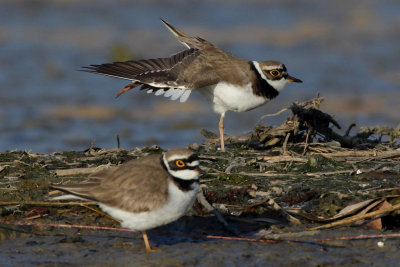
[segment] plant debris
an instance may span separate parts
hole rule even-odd
[[[305,227],[311,230],[350,225],[365,226],[374,229],[398,228],[399,215],[400,189],[400,166],[399,129],[386,126],[362,127],[359,133],[350,136],[352,124],[344,135],[338,134],[333,128],[341,129],[339,123],[330,115],[318,109],[323,98],[318,97],[309,101],[294,104],[288,109],[293,113],[282,125],[274,126],[258,124],[250,135],[245,137],[229,137],[226,141],[228,152],[218,152],[218,136],[206,130],[201,132],[210,139],[204,145],[188,145],[192,149],[197,150],[203,170],[207,172],[201,180],[204,197],[191,213],[200,216],[225,216],[217,218],[221,223],[232,225],[230,232],[242,235],[263,229],[270,229],[269,235],[289,235],[297,227]],[[120,148],[108,150],[93,147],[81,152],[71,151],[49,154],[40,154],[23,151],[0,152],[0,189],[2,197],[0,204],[0,221],[38,220],[42,222],[54,221],[92,225],[119,225],[116,222],[89,207],[92,203],[57,203],[49,201],[50,183],[73,183],[86,181],[91,172],[150,154],[163,152],[161,148],[154,146],[141,149],[125,150]],[[203,226],[210,231],[215,225]]]

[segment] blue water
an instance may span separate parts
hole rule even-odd
[[[170,34],[158,20],[162,18],[188,33],[200,36],[239,56],[253,60],[276,59],[285,63],[290,74],[303,80],[304,84],[290,84],[276,100],[256,110],[241,114],[227,113],[225,129],[228,134],[243,135],[249,132],[262,115],[275,112],[295,101],[302,101],[320,93],[326,97],[327,110],[345,126],[352,122],[362,125],[388,124],[394,126],[399,125],[400,47],[400,3],[395,1],[263,1],[238,2],[234,1],[108,1],[104,0],[62,1],[39,0],[21,1],[4,0],[0,5],[0,150],[23,149],[41,153],[65,150],[84,150],[92,144],[109,149],[116,146],[115,135],[120,135],[122,147],[128,149],[156,144],[165,148],[203,142],[199,129],[217,130],[218,115],[213,113],[211,105],[194,93],[181,110],[165,99],[133,90],[116,99],[115,94],[128,82],[77,71],[81,66],[112,61],[112,48],[122,46],[138,58],[167,56],[184,48]],[[289,114],[263,120],[272,124],[280,124]],[[88,114],[83,108],[95,108],[100,111]]]

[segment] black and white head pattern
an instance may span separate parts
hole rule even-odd
[[[198,156],[189,150],[185,149],[177,149],[173,150],[169,150],[168,152],[165,152],[162,158],[164,164],[171,176],[183,180],[198,180],[200,175],[199,162]]]

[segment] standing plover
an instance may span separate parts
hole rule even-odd
[[[162,20],[165,25],[181,43],[189,48],[168,58],[162,58],[109,63],[84,67],[85,71],[129,80],[133,81],[117,94],[117,96],[137,86],[142,85],[141,89],[156,95],[163,95],[174,100],[186,101],[193,90],[197,90],[213,103],[215,112],[220,113],[219,127],[221,147],[221,151],[225,151],[224,138],[224,129],[223,125],[225,113],[229,111],[242,112],[251,110],[264,104],[278,95],[288,82],[303,82],[298,79],[288,75],[285,65],[276,61],[249,61],[235,56],[221,49],[202,38],[189,36]]]

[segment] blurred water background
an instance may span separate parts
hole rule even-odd
[[[345,129],[352,122],[362,125],[388,124],[394,126],[399,125],[400,97],[400,1],[339,1],[335,0],[327,1],[175,1],[147,0],[139,1],[117,0],[1,0],[0,7],[0,151],[19,149],[43,153],[67,150],[83,150],[92,145],[109,149],[116,147],[115,135],[120,135],[122,148],[130,149],[156,144],[166,148],[204,141],[199,131],[202,127],[217,132],[218,115],[213,113],[211,104],[195,93],[185,104],[133,90],[116,99],[115,94],[126,85],[127,81],[76,71],[82,66],[113,61],[167,56],[184,49],[164,27],[158,19],[163,18],[185,32],[202,37],[230,52],[250,60],[276,59],[285,63],[290,74],[303,80],[303,84],[290,84],[273,102],[246,113],[228,113],[225,122],[225,132],[234,135],[246,135],[264,114],[274,113],[296,101],[304,101],[319,93],[326,98],[323,109],[334,115]],[[262,121],[271,124],[280,124],[290,113],[277,116]]]

